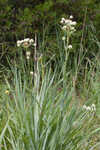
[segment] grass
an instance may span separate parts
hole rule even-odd
[[[39,65],[38,76],[34,79],[34,75],[30,74],[34,66],[31,59],[30,63],[23,57],[23,53],[19,55],[22,56],[18,58],[14,65],[9,62],[10,70],[6,70],[8,73],[8,75],[4,75],[4,81],[0,85],[0,146],[0,150],[99,150],[100,144],[100,138],[99,134],[100,130],[99,124],[100,120],[100,99],[99,101],[100,90],[99,79],[100,75],[99,64],[99,60],[96,55],[93,61],[89,61],[89,67],[85,66],[83,69],[81,64],[85,56],[81,54],[80,65],[77,61],[78,57],[75,56],[74,61],[74,66],[71,70],[66,72],[66,81],[62,76],[62,72],[58,71],[62,68],[55,65],[54,71],[51,70],[50,61],[49,62],[44,69],[43,62],[38,61]],[[96,106],[96,112],[88,111],[83,110],[83,104],[90,106],[93,102]],[[60,55],[62,64],[64,56]],[[62,86],[65,80],[66,86]],[[81,79],[78,77],[82,76]],[[84,73],[82,72],[84,69]]]

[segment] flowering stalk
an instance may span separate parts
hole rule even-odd
[[[34,87],[36,88],[35,92],[36,90],[36,95],[38,95],[39,89],[39,81],[40,77],[39,70],[39,61],[37,57],[37,36],[35,33],[35,42],[34,55]]]
[[[19,47],[24,48],[24,49],[26,53],[26,58],[28,63],[28,67],[30,67],[29,61],[30,59],[31,53],[29,49],[30,46],[36,46],[33,44],[35,44],[33,39],[27,38],[26,39],[20,40],[17,41],[17,47]],[[24,61],[22,51],[21,49],[20,52],[21,62],[24,69],[24,64],[26,64],[22,61]]]
[[[63,67],[63,87],[66,87],[66,68],[69,54],[68,48],[69,38],[67,36],[67,45],[66,45],[64,40],[64,44],[65,54],[65,59]]]
[[[76,31],[74,26],[76,25],[76,22],[71,20],[73,17],[74,16],[70,16],[70,19],[68,19],[62,18],[60,22],[63,26],[61,27],[62,31],[63,29],[64,35],[62,38],[62,39],[64,42],[65,57],[63,68],[63,87],[67,86],[66,85],[66,69],[68,60],[69,54],[70,51],[68,50],[72,49],[72,45],[69,45],[69,40],[72,34]]]
[[[25,49],[26,51],[26,58],[28,62],[28,66],[29,68],[29,64],[30,60],[29,62],[31,54],[31,52],[27,49],[31,46],[34,46],[34,74],[32,70],[30,73],[31,76],[34,75],[34,91],[33,91],[35,98],[35,102],[34,113],[34,117],[35,133],[35,140],[38,141],[38,128],[39,112],[39,105],[38,107],[39,103],[39,78],[40,80],[39,72],[39,68],[37,56],[37,44],[36,46],[37,42],[37,37],[35,33],[35,42],[33,39],[27,38],[23,40],[20,41],[19,39],[17,42],[17,47],[21,47]],[[20,55],[21,57],[21,61],[23,57],[22,56],[22,51],[20,51],[21,55]]]

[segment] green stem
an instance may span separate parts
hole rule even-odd
[[[34,90],[35,94],[34,92],[35,96],[35,103],[34,112],[34,116],[35,130],[35,141],[38,141],[38,128],[39,114],[39,78],[40,80],[39,73],[39,63],[38,65],[39,62],[37,56],[37,46],[35,46],[34,53]],[[35,33],[35,44],[37,44],[37,37]]]
[[[68,48],[69,40],[69,36],[67,36],[67,43],[66,45],[64,40],[64,44],[65,54],[65,59],[63,69],[63,87],[66,87],[67,77],[66,79],[66,75],[67,71],[66,73],[66,68],[68,60],[69,55]]]

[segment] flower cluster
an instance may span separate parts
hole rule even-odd
[[[71,17],[68,19],[62,18],[60,22],[63,26],[61,27],[63,31],[71,32],[69,33],[71,34],[77,30],[75,30],[75,26],[77,23],[76,22],[71,20],[72,18],[73,20],[73,16],[69,16]]]
[[[67,47],[65,46],[66,51],[68,49],[72,49],[72,45],[69,45],[69,39],[71,35],[72,34],[74,34],[72,33],[76,31],[75,26],[77,23],[74,21],[72,21],[73,17],[74,16],[70,16],[69,19],[62,18],[60,22],[62,24],[61,28],[64,33],[64,37],[63,35],[62,39],[65,43],[66,37],[67,39]]]
[[[93,104],[90,106],[83,105],[83,109],[89,112],[96,112],[96,108],[95,104]]]
[[[26,48],[27,48],[32,45],[36,46],[35,45],[34,40],[29,38],[27,38],[23,40],[18,40],[17,42],[17,46],[20,47],[20,46]]]

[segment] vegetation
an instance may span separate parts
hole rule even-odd
[[[100,16],[100,7],[99,0],[83,0],[85,1],[77,0],[41,0],[34,0],[20,0],[22,1],[15,0],[17,1],[9,0],[0,0],[0,21],[1,19],[0,26],[0,53],[2,56],[0,59],[2,63],[2,64],[6,64],[6,62],[5,58],[8,54],[12,58],[14,53],[16,53],[15,45],[17,40],[28,37],[33,38],[33,35],[36,31],[40,37],[40,39],[44,39],[45,37],[45,45],[43,45],[47,52],[49,49],[48,53],[53,55],[55,52],[51,50],[54,49],[57,56],[58,49],[58,45],[55,41],[56,35],[59,29],[59,25],[60,18],[65,17],[72,15],[74,16],[74,20],[78,22],[77,27],[77,32],[75,38],[73,36],[73,41],[74,51],[76,52],[79,47],[79,42],[81,38],[81,42],[86,48],[88,44],[89,49],[88,54],[88,58],[90,55],[90,51],[95,52],[96,52],[95,48],[93,48],[95,44],[95,41],[91,41],[92,35],[92,33],[95,33],[95,37],[96,35],[99,39],[100,22],[99,24]],[[95,30],[93,27],[94,24]],[[49,47],[48,49],[46,48]]]
[[[16,2],[11,0],[8,1],[0,0],[0,8],[2,5],[2,10],[0,16],[3,20],[0,24],[1,43],[0,54],[0,105],[0,150],[84,150],[100,150],[100,129],[99,125],[100,119],[100,86],[99,82],[100,78],[100,65],[99,61],[100,55],[99,51],[100,47],[100,43],[98,39],[99,23],[98,21],[100,16],[97,13],[99,9],[98,1],[87,0],[83,2],[79,0],[74,0],[70,1],[65,0],[59,1],[61,0],[36,1],[30,0],[30,3],[26,0]],[[93,23],[94,16],[91,15],[95,15],[96,19]],[[5,29],[6,33],[2,33],[3,29]],[[74,7],[70,7],[72,3]],[[94,3],[96,7],[93,7]],[[65,8],[60,10],[59,8]],[[80,14],[78,12],[80,8]],[[12,18],[14,19],[12,23]]]

